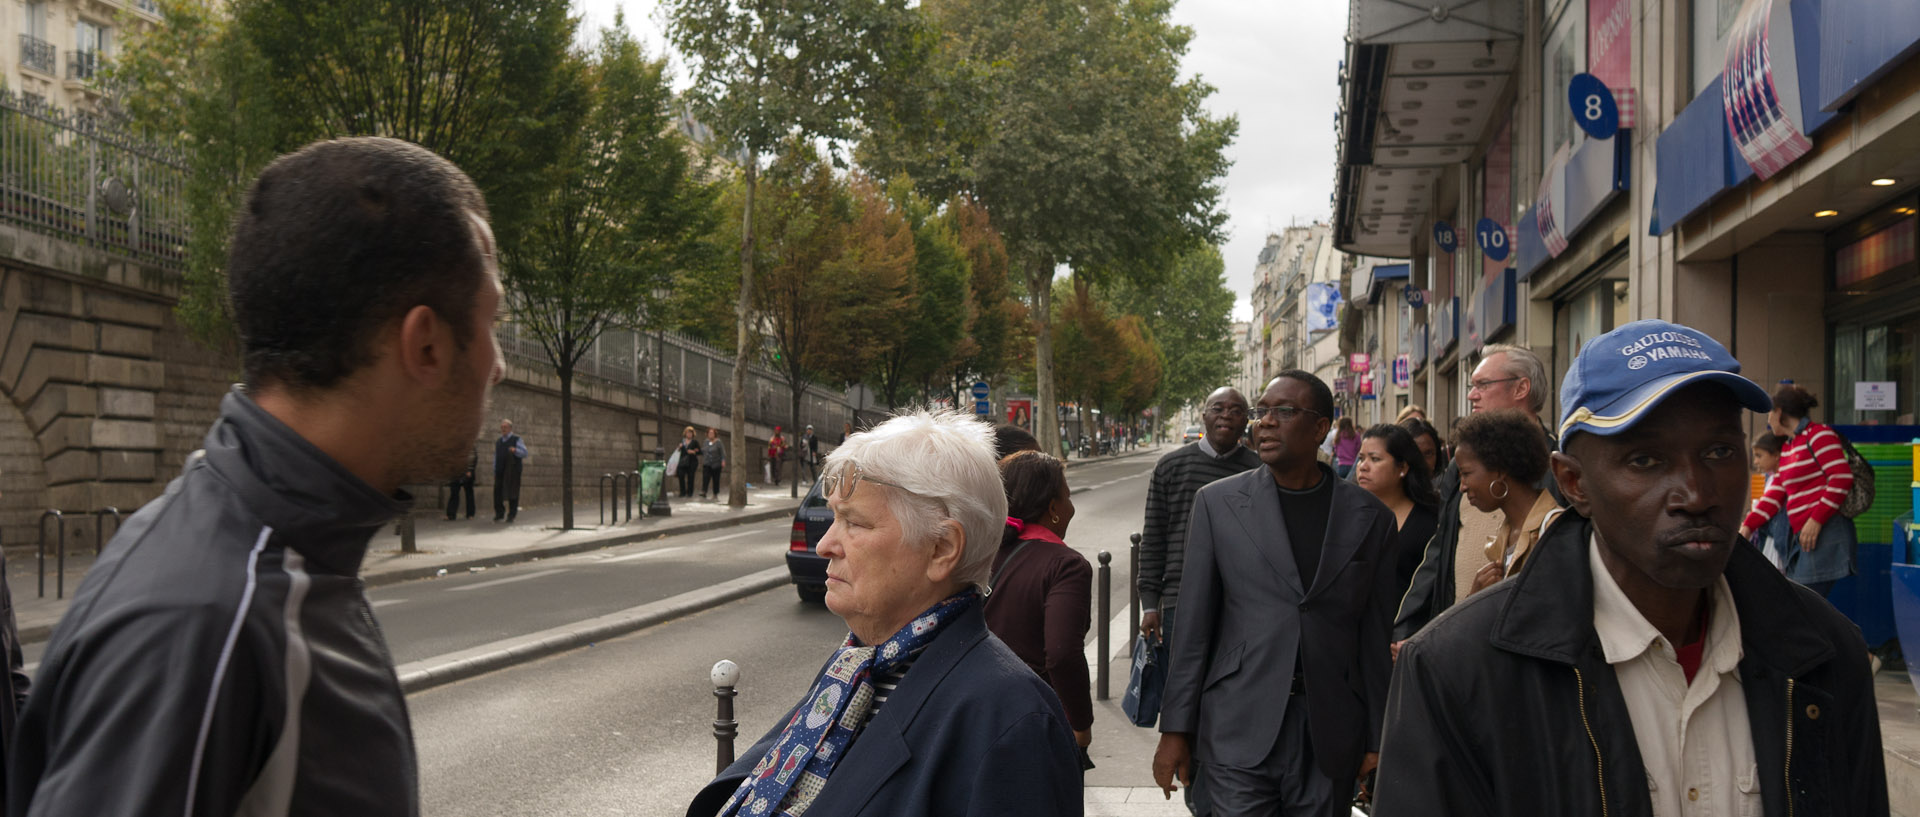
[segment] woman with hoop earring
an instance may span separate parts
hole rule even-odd
[[[1470,592],[1477,592],[1520,570],[1558,507],[1551,493],[1533,487],[1542,483],[1549,466],[1549,445],[1539,424],[1517,409],[1477,412],[1461,420],[1457,432],[1455,457],[1462,489],[1473,506],[1484,512],[1499,511],[1505,519],[1500,532],[1490,537],[1485,550],[1489,563],[1476,574]]]

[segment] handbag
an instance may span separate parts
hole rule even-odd
[[[1850,518],[1857,518],[1871,508],[1876,496],[1875,473],[1871,465],[1836,428],[1832,430],[1839,440],[1843,454],[1853,478],[1853,484],[1839,510],[1840,514]],[[1805,444],[1811,457],[1813,453],[1810,436]]]
[[[1150,641],[1144,634],[1136,634],[1130,677],[1122,702],[1123,712],[1134,725],[1141,727],[1153,727],[1157,722],[1166,680],[1166,667],[1168,660],[1164,641]]]
[[[680,450],[676,448],[674,452],[668,459],[665,472],[667,476],[676,476],[678,473],[678,467],[680,459]]]

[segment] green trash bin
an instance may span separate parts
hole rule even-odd
[[[660,496],[664,485],[666,462],[661,460],[645,460],[640,463],[639,473],[638,502],[642,508],[650,508]]]

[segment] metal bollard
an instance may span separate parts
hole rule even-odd
[[[1098,664],[1096,682],[1097,699],[1102,701],[1109,700],[1110,648],[1110,612],[1111,554],[1103,550],[1098,553],[1099,571],[1099,629],[1097,639],[1097,656]]]
[[[633,516],[635,500],[640,482],[641,472],[636,470],[629,473],[629,478],[626,494],[626,520],[631,521]]]
[[[1129,630],[1126,636],[1129,640],[1129,659],[1133,657],[1138,641],[1134,635],[1140,631],[1140,622],[1141,614],[1138,588],[1140,543],[1142,538],[1140,533],[1136,532],[1129,536],[1130,544],[1129,593]]]
[[[44,580],[46,549],[46,532],[44,523],[49,516],[56,520],[57,534],[57,570],[59,574],[56,578],[57,590],[57,598],[63,598],[64,582],[65,529],[63,515],[60,511],[50,509],[42,514],[39,525],[40,531],[40,542],[37,548],[36,559],[38,578],[38,597],[44,598]]]
[[[734,760],[734,739],[737,733],[737,724],[733,719],[733,699],[736,695],[736,688],[740,675],[739,667],[732,661],[723,659],[712,666],[710,676],[717,702],[717,713],[713,725],[713,733],[717,741],[716,758],[716,774],[724,771]]]
[[[606,502],[612,476],[611,474],[603,474],[598,483],[597,487],[597,491],[599,499],[599,524],[604,525],[606,512]]]
[[[103,534],[103,523],[106,516],[111,515],[115,521],[115,532],[117,533],[121,526],[123,521],[120,511],[116,507],[108,506],[94,513],[96,524],[96,558],[100,553],[106,540]]]

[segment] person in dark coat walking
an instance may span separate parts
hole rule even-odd
[[[720,440],[718,428],[709,427],[706,441],[702,446],[700,461],[702,474],[701,485],[701,497],[706,498],[710,496],[717,499],[721,488],[721,473],[726,464],[727,454],[725,444]]]
[[[461,476],[448,483],[449,495],[446,517],[448,521],[456,521],[462,489],[464,491],[466,510],[465,518],[470,519],[474,516],[476,507],[475,492],[477,465],[477,446],[470,451],[469,462],[465,471]]]
[[[702,447],[696,435],[694,426],[686,426],[683,432],[683,438],[677,447],[679,458],[676,464],[676,475],[679,481],[679,496],[683,498],[689,497],[693,494],[695,481],[699,469]]]
[[[513,432],[513,422],[503,419],[500,424],[501,436],[495,441],[493,463],[494,485],[494,521],[512,523],[517,515],[524,461],[529,452],[523,438]]]
[[[1379,768],[1375,817],[1515,817],[1541,815],[1835,815],[1885,817],[1890,806],[1872,677],[1859,629],[1815,593],[1786,579],[1736,533],[1750,488],[1746,459],[1745,411],[1767,412],[1772,403],[1721,344],[1698,330],[1661,321],[1637,321],[1588,341],[1564,378],[1554,477],[1571,507],[1553,523],[1520,573],[1456,604],[1403,644],[1394,669]]]

